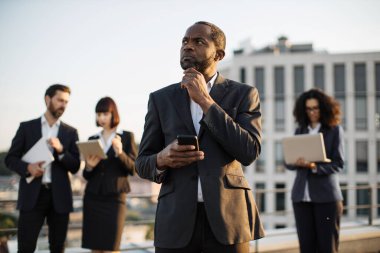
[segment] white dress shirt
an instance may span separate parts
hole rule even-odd
[[[62,121],[58,120],[50,127],[50,126],[47,120],[44,115],[41,118],[41,129],[42,137],[46,139],[55,138],[57,137],[59,128]],[[50,183],[52,182],[51,175],[51,163],[45,166],[44,167],[44,173],[42,179],[42,183]],[[53,154],[54,150],[50,145],[49,146],[48,144],[49,149]]]
[[[196,103],[192,100],[190,100],[190,107],[193,123],[197,135],[199,134],[200,124],[201,123],[199,123],[203,116],[203,112],[202,109],[199,104]],[[203,197],[200,179],[198,176],[198,193],[197,198],[198,202],[204,202]],[[214,84],[217,77],[217,73],[214,74],[214,75],[206,85],[207,85],[207,90],[209,93],[211,89]]]
[[[310,197],[308,185],[308,181],[306,180],[304,195],[303,201],[307,202],[311,202],[312,201]],[[309,133],[307,134],[318,134],[320,129],[321,125],[322,124],[318,123],[315,128],[312,128],[309,124],[308,129]],[[313,169],[312,172],[315,173],[316,173],[316,169]]]

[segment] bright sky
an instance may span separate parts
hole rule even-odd
[[[242,41],[251,38],[253,47],[260,48],[275,42],[280,35],[286,35],[293,43],[303,43],[312,42],[317,49],[324,49],[333,52],[380,51],[380,0],[236,0],[232,1],[216,0],[196,0],[190,1],[168,0],[64,0],[49,1],[35,0],[0,0],[0,150],[7,150],[20,122],[41,116],[46,109],[43,98],[46,88],[53,83],[62,83],[71,86],[72,92],[68,108],[61,119],[79,130],[80,139],[84,140],[101,129],[95,127],[95,116],[94,109],[97,101],[104,96],[111,96],[116,100],[121,116],[121,128],[135,132],[137,142],[141,138],[149,93],[162,87],[179,81],[183,75],[179,64],[179,51],[182,37],[186,29],[196,21],[203,20],[215,23],[227,34],[227,60]]]

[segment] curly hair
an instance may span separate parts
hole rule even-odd
[[[320,122],[322,126],[328,127],[332,127],[336,126],[340,123],[341,119],[341,111],[340,106],[338,101],[333,98],[334,97],[329,96],[319,89],[313,88],[301,94],[296,101],[293,113],[295,120],[299,125],[301,127],[307,127],[310,123],[309,117],[308,117],[306,109],[306,101],[309,99],[314,99],[318,100],[320,113]]]

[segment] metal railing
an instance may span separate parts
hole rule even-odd
[[[373,203],[373,199],[372,197],[375,191],[380,189],[379,185],[374,186],[368,185],[364,185],[366,186],[341,187],[342,191],[361,190],[366,190],[368,195],[368,204],[352,205],[344,205],[344,210],[348,211],[348,210],[352,209],[359,210],[368,210],[368,222],[364,225],[373,226],[373,209],[380,208],[380,203]],[[260,189],[254,190],[255,198],[258,209],[261,210],[262,208],[261,197],[266,194],[289,193],[289,189],[284,188],[282,189]],[[157,198],[157,195],[147,194],[127,194],[127,199],[148,199],[152,200]],[[133,220],[135,221],[127,220],[125,221],[125,225],[150,225],[154,224],[154,219],[150,219],[148,220]],[[270,212],[266,211],[260,212],[261,216],[280,215],[285,215],[293,213],[293,211],[289,209],[287,210],[278,210]],[[120,249],[123,252],[134,250],[152,249],[153,245],[141,247],[139,246],[133,246]],[[0,207],[11,204],[15,205],[17,199],[0,199]],[[0,228],[0,233],[17,233],[17,228]],[[83,225],[76,223],[78,224],[70,224],[68,229],[81,229]],[[285,232],[281,233],[276,233],[276,235],[268,235],[271,236],[277,236],[293,234],[295,232]],[[74,196],[74,201],[82,201],[82,196]],[[255,241],[255,252],[258,252],[258,242],[260,241]],[[43,226],[42,230],[48,230],[47,226]],[[365,213],[364,215],[360,217],[365,217]]]

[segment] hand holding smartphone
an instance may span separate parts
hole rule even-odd
[[[195,146],[195,150],[198,151],[199,151],[199,147],[198,140],[197,136],[193,135],[177,135],[178,144],[181,145],[191,145]]]

